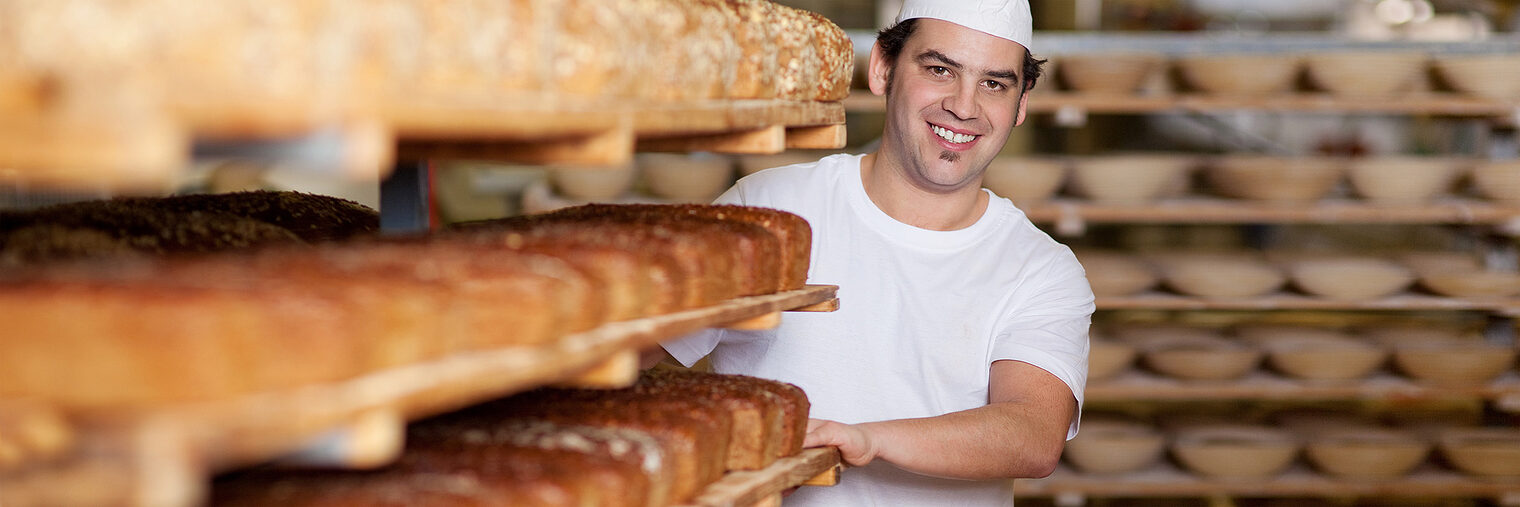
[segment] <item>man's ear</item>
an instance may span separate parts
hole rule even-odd
[[[874,95],[885,95],[888,81],[891,69],[891,62],[886,61],[879,44],[873,44],[870,54],[867,75],[869,88]]]
[[[1027,105],[1027,101],[1031,90],[1025,90],[1020,95],[1016,118],[1015,121],[1014,126],[1019,126],[1024,122],[1028,106]]]

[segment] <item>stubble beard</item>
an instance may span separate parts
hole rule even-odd
[[[960,154],[949,151],[942,151],[940,155],[939,154],[939,159],[944,161],[953,163],[958,161],[960,158]]]

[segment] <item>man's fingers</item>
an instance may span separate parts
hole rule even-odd
[[[813,419],[809,418],[807,424],[806,431],[810,433],[820,426],[830,421],[819,419]]]
[[[803,448],[809,448],[830,445],[838,445],[833,436],[833,432],[828,431],[823,423],[815,425],[811,424],[809,430],[806,434]]]

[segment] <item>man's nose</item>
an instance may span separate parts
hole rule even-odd
[[[961,120],[967,120],[976,118],[978,114],[978,107],[975,100],[975,83],[968,85],[963,84],[958,86],[947,96],[942,100],[942,108],[951,113]]]

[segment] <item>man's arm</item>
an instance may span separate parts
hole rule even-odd
[[[1024,362],[1002,360],[993,362],[989,384],[989,405],[934,417],[895,420],[849,425],[831,421],[810,420],[805,447],[838,445],[846,462],[857,467],[878,458],[886,460],[906,470],[930,476],[964,479],[1028,478],[1047,476],[1055,469],[1065,442],[1068,429],[1076,408],[1076,401],[1067,385],[1049,372]]]

